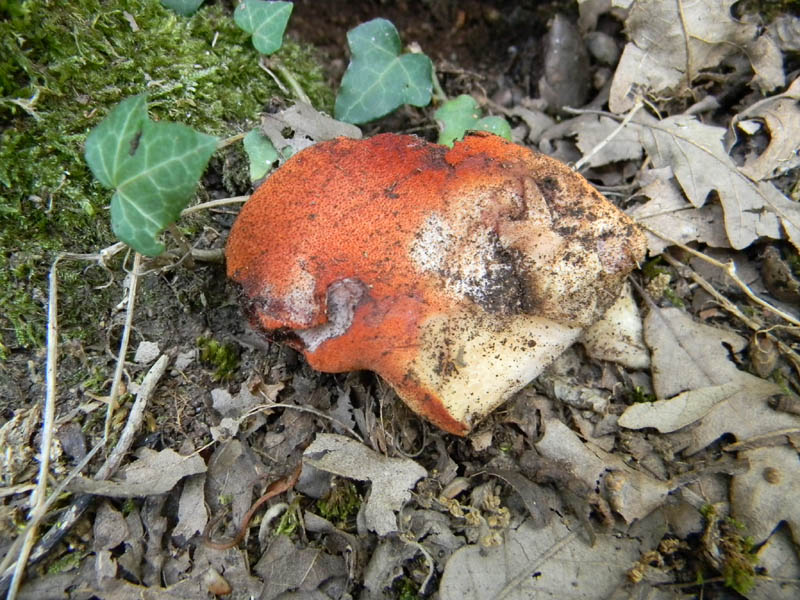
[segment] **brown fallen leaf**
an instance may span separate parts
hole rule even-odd
[[[745,473],[733,477],[731,485],[731,504],[732,516],[744,524],[746,533],[753,536],[757,543],[765,540],[782,521],[786,521],[791,529],[795,544],[800,543],[800,504],[796,500],[800,494],[800,462],[797,451],[789,445],[749,449],[741,454],[750,462],[750,469]]]
[[[566,465],[572,475],[593,490],[602,482],[612,508],[628,522],[645,517],[662,503],[674,486],[670,482],[660,481],[629,466],[617,455],[606,452],[590,443],[583,443],[575,432],[558,419],[551,418],[545,421],[545,433],[541,440],[536,443],[536,450],[544,457],[560,464]]]
[[[561,519],[554,519],[547,527],[537,529],[528,520],[518,528],[509,530],[504,545],[492,548],[484,548],[478,545],[468,545],[456,551],[447,563],[440,584],[439,593],[442,600],[481,600],[487,598],[502,598],[506,600],[584,598],[607,598],[624,579],[626,571],[636,559],[641,550],[641,541],[629,537],[600,534],[592,547],[574,533],[574,529],[564,524]]]
[[[629,160],[637,160],[641,158],[643,150],[637,129],[633,127],[625,127],[595,154],[590,157],[587,164],[592,167],[602,166],[614,162]],[[572,121],[570,131],[577,134],[577,146],[585,156],[608,137],[620,125],[617,121],[608,117],[591,114],[585,114]]]
[[[657,96],[667,91],[680,96],[688,91],[694,79],[704,70],[718,68],[723,59],[737,52],[756,37],[757,28],[755,24],[734,20],[730,9],[736,0],[709,0],[702,2],[664,2],[660,0],[639,0],[632,5],[624,26],[630,41],[625,47],[615,73],[610,92],[609,105],[612,112],[621,113],[630,109],[634,103],[631,93],[634,88]]]
[[[713,247],[731,247],[725,232],[722,207],[717,202],[710,202],[698,208],[686,201],[677,184],[673,179],[656,178],[653,182],[642,188],[639,193],[651,199],[627,211],[629,215],[642,225],[676,241],[684,244],[695,241],[702,242]],[[645,229],[650,256],[655,256],[662,253],[672,243]]]
[[[112,497],[138,497],[162,494],[171,490],[179,480],[186,476],[206,471],[206,465],[199,455],[185,457],[170,449],[155,451],[145,447],[137,451],[138,459],[121,469],[115,480],[94,480],[79,476],[74,478],[66,488],[72,491]]]
[[[344,477],[361,481],[370,481],[372,485],[371,491],[364,508],[364,515],[368,528],[383,536],[398,530],[397,520],[395,514],[411,496],[411,490],[416,482],[427,475],[427,471],[417,463],[409,459],[390,458],[377,453],[366,446],[344,436],[332,434],[319,434],[314,441],[304,452],[303,462],[317,468]]]
[[[800,241],[800,204],[791,201],[769,182],[755,183],[738,169],[723,145],[725,128],[706,125],[692,116],[678,115],[658,121],[640,112],[635,119],[642,127],[642,140],[648,155],[656,168],[670,166],[690,203],[697,208],[704,206],[711,192],[716,191],[723,209],[726,233],[731,245],[737,249],[745,248],[762,236],[779,239],[786,235],[796,246]]]
[[[731,433],[741,439],[775,430],[793,427],[800,423],[797,417],[772,410],[767,404],[767,397],[780,392],[780,386],[739,370],[729,357],[729,348],[734,352],[741,352],[747,344],[745,339],[733,333],[694,321],[687,313],[679,309],[652,307],[645,321],[645,341],[652,351],[653,386],[657,399],[664,400],[686,391],[735,384],[740,388],[713,406],[692,431],[692,442],[686,451],[691,454],[703,448],[724,434]]]

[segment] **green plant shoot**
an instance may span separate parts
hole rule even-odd
[[[431,102],[433,65],[425,54],[413,53],[401,54],[402,46],[398,32],[390,21],[378,18],[365,23],[349,31],[347,36],[352,58],[345,73],[336,99],[334,112],[337,119],[354,124],[361,124],[382,117],[405,103],[420,107]]]
[[[445,102],[433,115],[438,122],[441,130],[437,143],[452,147],[455,141],[462,139],[467,131],[486,131],[505,138],[511,141],[511,127],[504,118],[497,116],[491,116],[481,117],[481,111],[475,99],[468,95],[461,95],[456,98]]]
[[[290,2],[281,1],[245,0],[236,7],[234,14],[234,21],[241,29],[251,34],[254,47],[262,54],[269,55],[280,49],[283,42],[283,36],[294,5]]]
[[[197,132],[187,126],[176,123],[151,121],[147,115],[146,94],[141,94],[123,100],[87,136],[85,158],[92,172],[102,185],[115,190],[111,200],[111,226],[117,237],[145,256],[156,256],[164,252],[164,245],[155,239],[163,229],[175,222],[192,197],[202,174],[218,143],[218,138]]]

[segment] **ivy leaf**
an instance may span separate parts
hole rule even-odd
[[[161,4],[182,16],[187,17],[195,13],[199,7],[203,2],[203,0],[161,0]]]
[[[106,187],[115,189],[111,202],[111,222],[114,233],[138,252],[148,256],[156,256],[164,251],[164,246],[155,238],[163,229],[174,222],[191,199],[201,176],[217,145],[217,138],[197,132],[183,124],[151,121],[147,116],[146,95],[142,94],[128,98],[115,107],[107,117],[89,133],[86,143],[86,160],[95,177]]]
[[[249,159],[250,175],[251,180],[254,181],[263,177],[268,173],[275,161],[279,160],[280,156],[269,138],[262,133],[258,127],[250,131],[245,137],[243,141],[244,147]]]
[[[456,98],[445,102],[434,114],[435,119],[439,122],[441,128],[438,143],[452,147],[455,141],[462,139],[467,131],[485,131],[503,137],[511,142],[511,127],[504,118],[496,116],[489,116],[481,118],[481,112],[475,99],[468,95],[461,95]]]
[[[254,47],[261,53],[267,55],[276,52],[282,45],[283,37],[293,6],[292,2],[255,0],[245,0],[236,7],[234,14],[234,21],[242,29],[251,34]]]
[[[426,106],[431,100],[433,66],[427,55],[414,53],[401,54],[402,46],[398,32],[390,21],[378,18],[360,25],[348,32],[348,43],[351,53],[351,61],[344,75],[335,104],[335,116],[339,120],[355,124],[360,124],[382,117],[404,104]]]

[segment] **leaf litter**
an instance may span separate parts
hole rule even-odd
[[[88,549],[60,572],[31,578],[21,593],[41,598],[42,590],[71,590],[66,597],[133,598],[282,597],[398,597],[403,586],[441,597],[569,597],[582,598],[687,597],[658,586],[716,575],[710,564],[723,568],[726,537],[697,541],[692,565],[666,564],[663,545],[680,532],[709,533],[708,506],[738,522],[757,544],[758,574],[747,598],[795,598],[800,572],[796,509],[798,414],[778,409],[798,393],[796,361],[784,351],[757,371],[753,341],[759,335],[794,345],[787,323],[749,300],[720,268],[713,282],[740,314],[659,255],[686,257],[678,245],[711,255],[720,247],[748,273],[747,286],[773,304],[763,256],[792,268],[800,238],[797,198],[798,139],[797,76],[787,89],[783,58],[800,47],[798,19],[784,15],[767,27],[731,12],[733,1],[663,3],[642,0],[612,3],[624,21],[627,44],[607,86],[584,112],[563,127],[530,99],[507,107],[507,117],[519,119],[523,137],[560,152],[589,156],[583,172],[594,181],[619,183],[603,191],[622,194],[627,212],[648,228],[649,264],[633,277],[635,303],[563,360],[474,434],[474,443],[450,439],[417,423],[373,382],[360,376],[322,379],[273,346],[247,351],[246,381],[208,385],[202,391],[209,416],[179,421],[181,427],[199,426],[203,437],[173,437],[175,450],[137,442],[138,449],[109,481],[75,476],[67,489],[97,495]],[[266,118],[261,130],[275,148],[290,154],[318,140],[361,132],[300,104]],[[270,501],[258,537],[252,527],[240,546],[220,551],[203,544],[203,531],[218,516],[230,534],[262,491],[301,461],[306,466],[298,487]],[[20,411],[0,431],[11,442],[3,464],[3,482],[14,494],[31,480],[29,439],[38,414]],[[344,479],[357,485],[351,514],[327,519],[317,514]],[[580,2],[584,29],[608,16],[604,3]],[[202,379],[202,365],[188,359],[181,368],[184,377]],[[157,398],[180,398],[180,381],[162,385]],[[634,108],[641,95],[647,101],[618,133],[621,114]],[[737,85],[745,87],[731,108],[718,102]],[[54,476],[62,479],[67,459],[54,449]],[[680,508],[685,527],[672,526],[666,514]],[[191,357],[193,340],[173,353]],[[698,563],[703,553],[716,552],[716,562]],[[631,567],[651,559],[643,577]],[[796,316],[796,301],[781,306]],[[367,442],[351,437],[356,428]]]

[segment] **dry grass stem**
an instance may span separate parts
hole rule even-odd
[[[638,99],[635,104],[628,112],[620,124],[604,139],[595,146],[589,153],[584,155],[575,164],[573,168],[579,172],[588,162],[595,155],[599,152],[625,128],[638,111],[642,108],[643,104],[642,100]]]
[[[113,414],[117,407],[117,401],[124,368],[132,324],[142,256],[137,251],[134,255],[133,267],[130,274],[131,278],[127,296],[127,303],[126,318],[119,349],[115,371],[109,396],[104,429],[104,442],[108,442]]]

